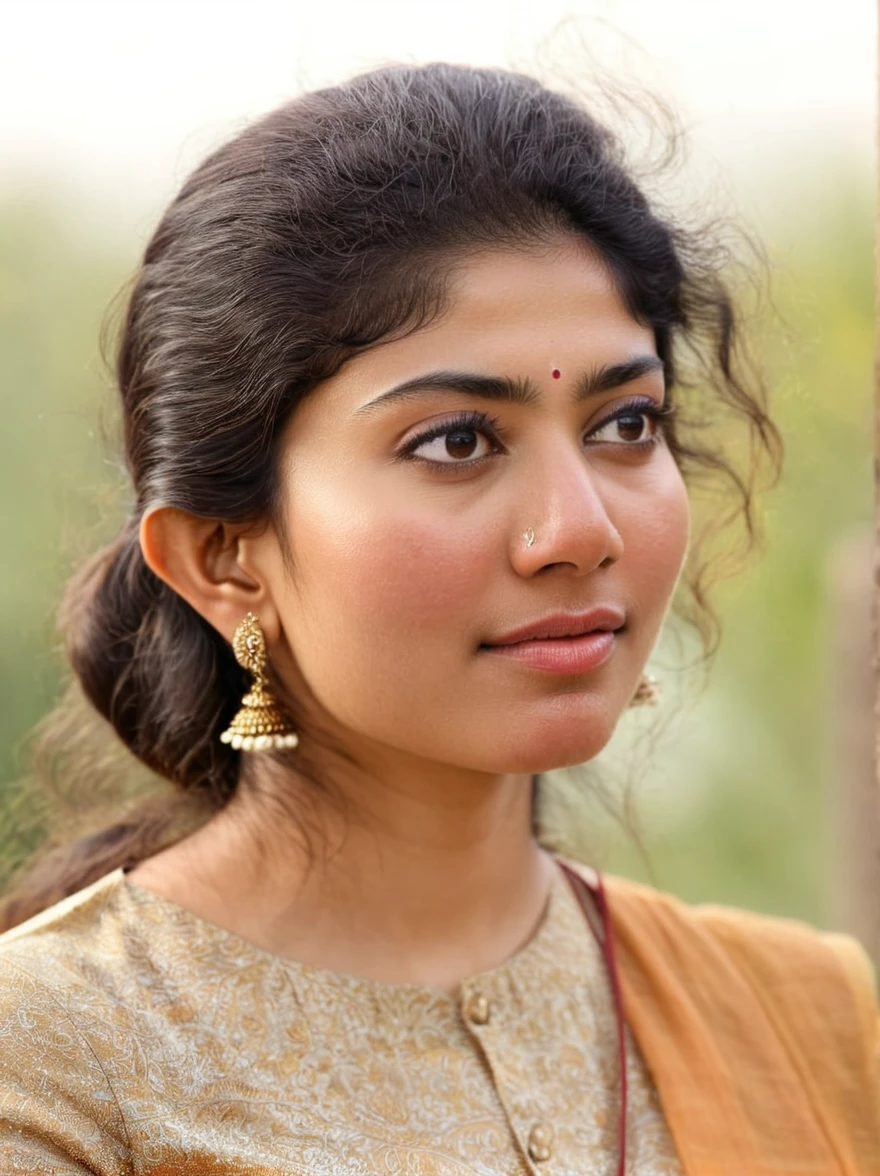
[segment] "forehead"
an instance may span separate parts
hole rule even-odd
[[[507,315],[520,313],[534,317],[537,308],[550,302],[556,312],[573,297],[580,306],[588,303],[594,312],[602,308],[626,312],[608,268],[599,255],[586,242],[573,238],[555,238],[545,243],[487,250],[467,256],[454,268],[448,285],[449,301],[443,320],[438,320],[436,327],[441,330],[445,322],[477,315],[490,318],[501,307]]]
[[[631,351],[654,351],[653,330],[632,318],[606,265],[585,242],[566,239],[541,246],[489,250],[464,259],[451,273],[444,312],[429,325],[405,337],[382,343],[356,360],[369,360],[374,375],[380,377],[386,367],[396,375],[401,363],[422,363],[443,358],[447,367],[452,347],[457,361],[470,361],[502,371],[531,366],[537,348],[544,366],[554,348],[560,348],[557,364],[617,362]]]
[[[431,371],[458,368],[490,375],[527,377],[541,384],[554,368],[574,378],[588,369],[625,362],[637,355],[656,354],[653,331],[632,318],[605,264],[586,243],[567,238],[540,246],[492,249],[468,256],[452,269],[446,285],[447,295],[442,313],[426,326],[404,336],[380,342],[348,360],[336,374],[324,382],[321,400],[324,412],[334,406],[346,412],[369,400],[376,391]]]

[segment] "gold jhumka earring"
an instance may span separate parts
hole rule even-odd
[[[240,708],[227,729],[220,736],[220,740],[238,750],[267,750],[297,747],[299,737],[292,729],[290,721],[272,692],[266,672],[268,657],[265,636],[256,616],[249,612],[235,630],[232,644],[233,652],[238,663],[253,675],[254,681],[250,689],[243,697]]]

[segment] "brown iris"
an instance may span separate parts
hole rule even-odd
[[[476,431],[472,429],[464,429],[458,428],[447,434],[446,449],[449,456],[463,458],[469,457],[473,451],[476,441]]]

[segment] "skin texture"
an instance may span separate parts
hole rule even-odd
[[[201,830],[138,866],[128,877],[279,955],[388,982],[416,982],[452,990],[462,978],[504,961],[533,934],[546,902],[552,862],[531,835],[529,774],[587,761],[604,748],[632,696],[670,605],[687,550],[690,517],[684,482],[657,422],[630,407],[622,420],[607,419],[635,397],[659,408],[665,396],[661,369],[576,403],[572,395],[583,374],[656,353],[652,332],[630,316],[605,268],[583,242],[563,237],[541,247],[500,249],[469,257],[454,273],[448,309],[427,328],[374,347],[351,360],[297,408],[280,441],[282,512],[291,563],[272,528],[254,532],[158,507],[143,520],[141,541],[149,565],[229,639],[248,608],[257,614],[266,633],[273,668],[307,719],[319,762],[324,735],[344,746],[356,763],[325,753],[327,779],[348,804],[347,815],[308,792],[310,818],[327,848],[310,868],[295,826],[296,805],[266,805],[265,797],[306,798],[293,751],[281,763],[247,753],[239,796]],[[480,643],[558,611],[580,612],[598,604],[616,605],[626,616],[611,658],[598,668],[577,674],[543,671],[491,653]],[[532,404],[514,404],[443,389],[359,411],[397,384],[441,369],[529,380],[537,394]],[[446,463],[441,470],[399,456],[409,440],[465,411],[483,411],[498,421],[498,433],[463,425],[418,447],[416,456]],[[536,541],[528,547],[522,533],[531,525]],[[657,433],[654,447],[633,444]]]

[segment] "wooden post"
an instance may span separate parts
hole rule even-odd
[[[842,540],[831,553],[827,577],[832,607],[831,657],[830,661],[832,720],[829,802],[832,844],[831,917],[835,928],[857,936],[880,968],[880,808],[876,759],[877,712],[876,707],[875,639],[872,623],[876,600],[872,571],[875,561],[873,535],[867,530]]]

